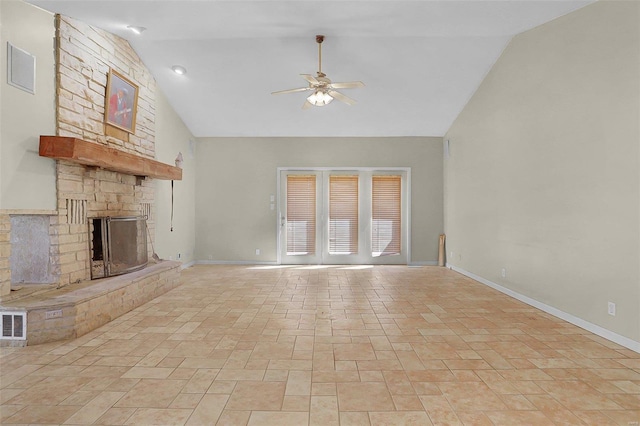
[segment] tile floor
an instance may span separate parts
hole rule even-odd
[[[0,424],[287,425],[551,425],[556,424],[637,425],[640,420],[640,355],[535,309],[444,268],[391,266],[361,267],[291,267],[195,266],[182,272],[183,285],[79,339],[50,344],[0,349]]]

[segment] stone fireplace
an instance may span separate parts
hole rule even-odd
[[[65,264],[69,266],[69,283],[117,275],[139,269],[147,263],[148,246],[152,245],[153,201],[153,190],[152,179],[181,179],[182,169],[143,156],[105,145],[68,136],[42,136],[40,138],[39,155],[57,160],[58,178],[59,213],[57,219],[59,224],[58,249],[60,253],[61,277],[64,281]],[[74,187],[75,194],[64,193]],[[131,236],[131,241],[125,242]]]
[[[49,156],[56,171],[57,210],[53,211],[12,210],[0,212],[0,311],[12,318],[12,331],[22,318],[26,326],[22,342],[9,344],[36,344],[80,336],[179,285],[180,262],[169,262],[146,265],[155,230],[155,175],[145,168],[155,160],[155,80],[126,40],[73,19],[57,15],[55,20],[56,94],[56,138],[80,141],[103,150],[115,150],[120,158],[134,157],[141,167],[133,168],[107,167],[101,162],[105,156],[101,153],[83,159]],[[109,69],[116,70],[139,86],[136,126],[132,134],[105,124],[105,96]],[[35,276],[43,282],[34,283],[30,274],[14,274],[10,260],[23,252],[29,257],[29,244],[22,252],[16,249],[21,229],[29,230],[29,238],[38,238],[38,260],[42,270]],[[96,227],[100,229],[99,243],[95,241]],[[100,276],[111,276],[102,280],[90,280]],[[130,236],[134,236],[133,242],[124,242]],[[102,261],[102,274],[96,264]],[[0,338],[0,345],[8,342]]]
[[[156,84],[153,77],[127,41],[115,35],[68,17],[56,15],[54,52],[55,62],[55,136],[77,138],[102,147],[106,147],[147,159],[155,159],[155,132]],[[55,211],[13,210],[0,212],[0,295],[10,294],[12,286],[31,283],[32,278],[26,274],[11,275],[12,240],[18,239],[18,233],[12,233],[12,226],[29,221],[38,225],[41,230],[38,255],[42,265],[36,284],[54,284],[61,287],[90,279],[92,270],[88,226],[94,218],[109,217],[147,216],[148,235],[147,242],[149,251],[155,231],[155,184],[152,178],[144,177],[144,173],[124,172],[106,169],[99,165],[88,165],[66,160],[51,160],[51,167],[55,168],[57,205]],[[132,134],[105,124],[105,104],[107,77],[110,69],[116,70],[138,86],[137,121]]]

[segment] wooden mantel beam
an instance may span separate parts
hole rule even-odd
[[[99,144],[72,137],[52,136],[40,136],[39,156],[69,161],[89,166],[99,167],[108,170],[136,176],[145,176],[157,179],[176,180],[182,180],[182,169],[177,167]]]

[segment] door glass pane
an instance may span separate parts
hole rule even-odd
[[[329,176],[329,253],[334,255],[337,254],[353,254],[358,252],[358,176]]]
[[[401,254],[401,176],[372,176],[372,256],[376,257],[379,256]]]
[[[316,219],[316,176],[296,175],[287,175],[287,255],[309,255],[315,253]]]

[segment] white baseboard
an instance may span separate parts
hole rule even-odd
[[[472,279],[514,298],[577,326],[636,352],[640,353],[640,342],[638,342],[575,316],[519,293],[451,264],[447,263],[447,267]]]
[[[245,261],[231,261],[209,260],[197,260],[199,261],[190,262],[188,266],[195,264],[223,265],[280,265],[276,262],[267,262]],[[406,265],[410,267],[425,266],[437,266],[437,261],[420,261],[418,262],[412,262]],[[304,265],[296,265],[299,266],[306,266]],[[344,266],[350,266],[348,265],[341,265]]]
[[[268,262],[262,261],[264,262],[254,261],[231,261],[209,260],[199,260],[194,263],[198,264],[221,265],[278,265],[277,262]]]
[[[183,263],[181,266],[181,270],[183,270],[192,266],[197,263],[195,262],[197,261],[191,261],[187,263]]]
[[[419,266],[437,266],[439,262],[435,261],[413,261],[407,264],[409,265],[406,265],[410,267]]]

